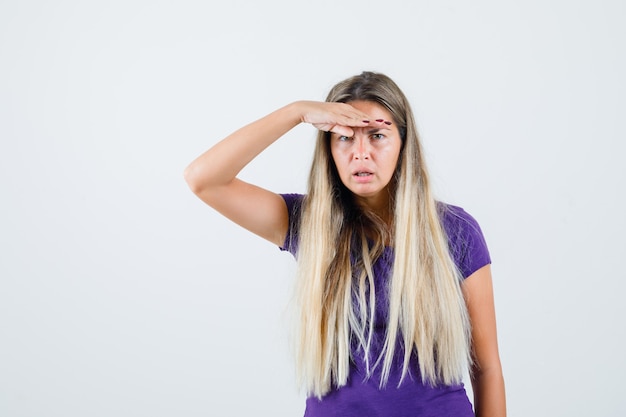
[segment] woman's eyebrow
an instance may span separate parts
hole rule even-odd
[[[377,133],[382,130],[391,130],[388,128],[380,127],[378,128],[374,128],[367,131],[368,134],[373,134]]]

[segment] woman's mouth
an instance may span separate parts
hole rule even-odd
[[[373,173],[368,171],[358,171],[353,174],[353,180],[357,183],[368,183],[372,180],[373,176]]]

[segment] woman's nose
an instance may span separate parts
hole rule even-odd
[[[369,159],[370,148],[368,139],[362,136],[360,137],[356,137],[355,140],[354,158],[358,160],[363,159]]]

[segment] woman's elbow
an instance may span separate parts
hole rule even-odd
[[[188,166],[184,169],[183,175],[184,179],[193,193],[198,194],[202,192],[205,187],[202,180],[202,175],[198,172],[198,168],[196,168],[193,163]]]

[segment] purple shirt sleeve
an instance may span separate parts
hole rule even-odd
[[[281,194],[286,203],[289,216],[289,225],[287,234],[283,245],[279,247],[282,251],[289,251],[292,255],[296,256],[298,241],[298,233],[300,217],[300,210],[304,197],[302,194]]]
[[[467,278],[473,273],[484,266],[490,264],[491,260],[487,245],[479,225],[475,219],[461,208],[456,206],[440,203],[440,210],[444,228],[448,238],[450,252],[463,278]]]

